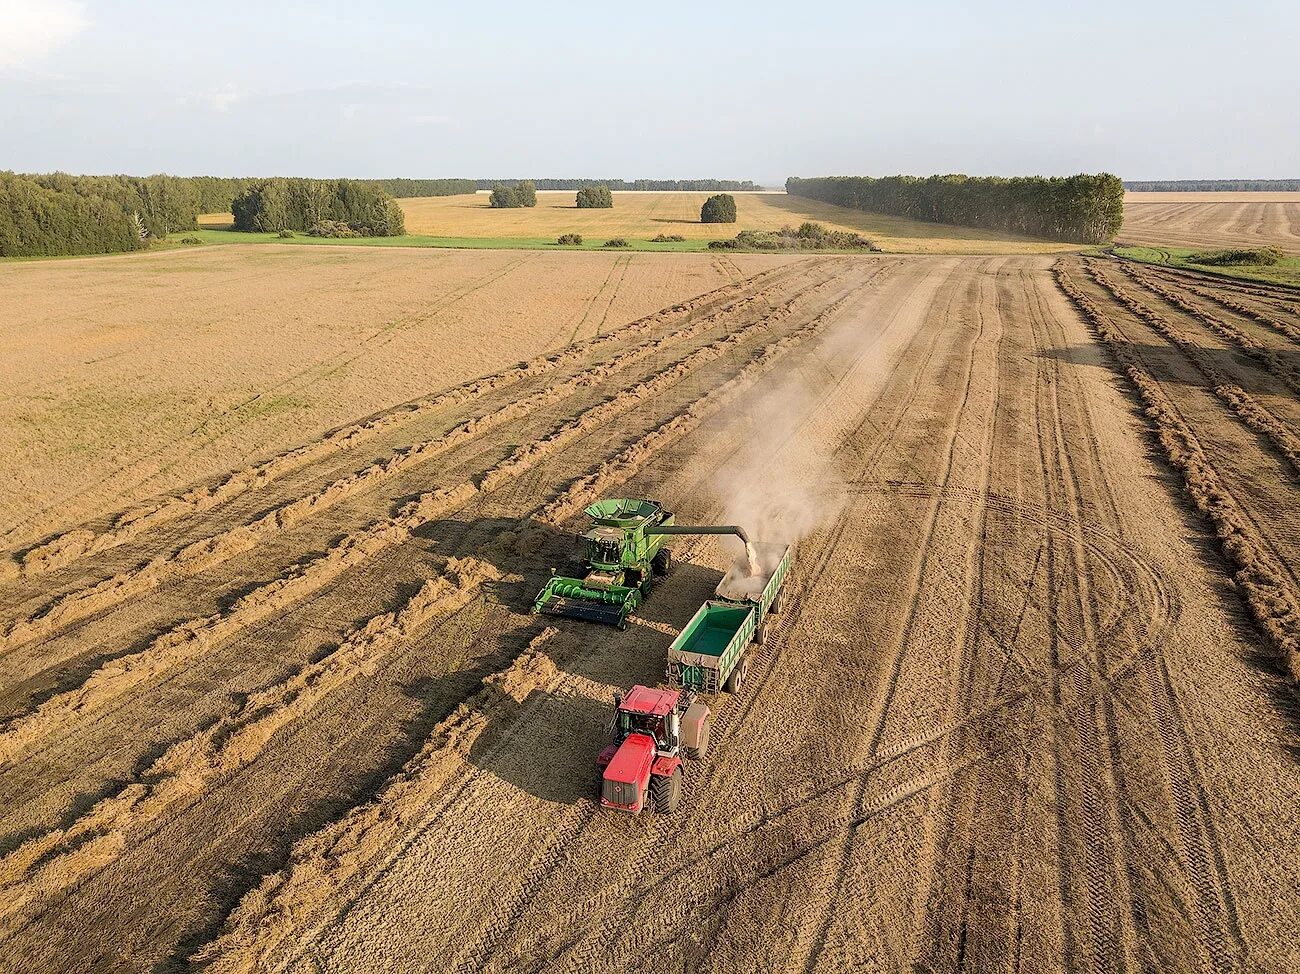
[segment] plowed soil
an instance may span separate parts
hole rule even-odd
[[[1125,242],[1181,247],[1230,248],[1276,247],[1290,254],[1300,254],[1300,193],[1247,193],[1128,193],[1125,198],[1124,219],[1121,237]]]
[[[426,260],[472,261],[482,308],[439,335],[413,327],[390,354],[357,358],[376,398],[259,426],[265,456],[215,447],[202,481],[136,483],[136,474],[61,462],[70,489],[100,482],[92,517],[48,512],[52,492],[10,496],[14,538],[0,582],[0,971],[169,971],[1289,971],[1300,968],[1300,785],[1295,641],[1300,630],[1300,304],[1294,292],[1079,257],[811,257],[747,264],[649,254],[667,283],[624,256],[511,270],[520,255],[349,253],[331,270],[334,292],[236,297],[213,287],[210,330],[241,301],[252,320],[307,302],[299,328],[318,328],[323,310],[383,274],[396,289],[416,273],[455,293]],[[667,645],[738,555],[727,539],[677,538],[674,568],[624,632],[528,612],[551,569],[571,567],[584,504],[604,496],[656,497],[686,524],[741,520],[759,539],[796,544],[785,601],[739,692],[715,697],[712,752],[688,764],[679,812],[628,817],[597,807],[593,760],[605,741],[614,690],[662,680]],[[83,284],[14,305],[52,331],[100,320],[112,260],[49,265]],[[255,274],[236,249],[178,257],[204,274]],[[230,340],[192,323],[195,363]],[[642,282],[614,313],[605,279]],[[410,316],[445,299],[406,292]],[[333,253],[295,251],[278,262],[333,260]],[[445,366],[413,353],[448,347]],[[187,358],[158,355],[160,377]],[[66,375],[94,375],[68,354]]]

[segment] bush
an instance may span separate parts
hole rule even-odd
[[[537,202],[535,184],[530,180],[525,180],[517,183],[513,186],[499,184],[492,189],[489,199],[489,205],[493,208],[510,208],[535,207]]]
[[[611,191],[604,185],[581,188],[576,195],[576,207],[581,208],[612,208],[614,204]]]
[[[202,239],[194,235],[188,235],[181,238],[180,243],[184,245],[202,245],[203,243]]]
[[[735,223],[737,219],[736,205],[734,196],[727,194],[717,194],[708,198],[703,205],[700,218],[702,223]]]
[[[677,234],[664,234],[662,233],[651,239],[651,242],[663,243],[672,242],[682,242],[686,239],[683,235]]]
[[[606,241],[602,246],[606,248],[625,248],[630,246],[629,242],[624,238],[618,237],[620,238],[612,238]]]
[[[560,236],[557,240],[557,244],[564,246],[579,246],[583,243],[583,239],[581,235],[576,233],[567,233]]]
[[[877,251],[876,246],[869,240],[857,234],[844,231],[832,231],[817,223],[806,222],[798,228],[784,227],[776,232],[749,230],[741,230],[734,239],[710,241],[709,249],[721,250],[726,249],[756,251],[819,250]]]
[[[362,234],[350,225],[344,222],[325,220],[314,224],[306,231],[308,235],[313,237],[346,239],[355,238],[369,234]]]
[[[281,229],[278,234],[278,237],[282,239],[291,239],[295,237],[294,231],[287,229]]]
[[[1186,259],[1192,263],[1213,266],[1239,266],[1254,265],[1271,266],[1277,264],[1284,256],[1283,251],[1270,247],[1263,248],[1211,251],[1190,254]]]

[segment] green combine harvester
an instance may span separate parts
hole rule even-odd
[[[748,546],[749,540],[742,528],[732,525],[682,527],[673,524],[673,515],[655,501],[642,499],[604,499],[585,508],[594,525],[578,538],[584,546],[584,578],[553,575],[535,601],[533,612],[577,618],[626,628],[628,616],[649,596],[656,576],[666,576],[672,569],[672,551],[663,544],[666,535],[730,534],[738,537]]]

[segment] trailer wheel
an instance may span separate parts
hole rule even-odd
[[[710,744],[711,726],[711,722],[707,720],[703,723],[698,744],[694,747],[688,747],[685,749],[688,757],[693,760],[702,760],[707,756]]]
[[[738,692],[744,682],[748,667],[748,657],[746,656],[737,664],[728,677],[724,685],[724,690],[729,693],[734,694]]]
[[[774,614],[781,612],[782,600],[782,595],[779,591],[773,598],[769,606],[769,613]]]
[[[753,640],[755,644],[760,646],[764,645],[766,637],[766,622],[765,617],[760,617],[756,625]]]
[[[667,576],[670,572],[672,568],[672,552],[670,548],[663,547],[658,550],[653,558],[651,563],[653,572],[661,576]]]
[[[659,776],[652,778],[649,788],[650,796],[656,812],[662,814],[671,814],[676,810],[680,802],[682,773],[679,766],[668,776]]]

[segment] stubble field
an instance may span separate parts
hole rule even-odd
[[[1122,239],[1135,243],[1209,248],[1273,246],[1293,255],[1300,254],[1300,193],[1196,193],[1175,192],[1171,193],[1126,193]]]
[[[222,387],[193,415],[145,414],[124,444],[205,454],[179,431],[228,413],[227,368],[270,387],[344,356],[355,380],[311,383],[307,415],[262,413],[170,481],[118,470],[103,442],[86,447],[81,464],[50,460],[48,482],[94,491],[95,501],[58,512],[54,486],[28,504],[10,494],[11,559],[0,578],[0,970],[1290,971],[1300,966],[1296,691],[1283,675],[1300,597],[1300,301],[1296,293],[1077,256],[804,257],[753,262],[649,254],[653,272],[611,255],[455,255],[469,264],[420,265],[426,254],[288,249],[296,262],[347,256],[256,289],[254,249],[175,257],[238,285],[213,288],[192,340],[162,334],[135,317],[173,288],[193,288],[161,273],[154,289],[123,281],[122,318],[92,334],[112,260],[42,264],[40,285],[12,304],[36,331],[5,333],[38,399],[43,354],[47,388],[104,370],[140,395],[177,384]],[[604,814],[592,782],[615,688],[659,681],[668,644],[735,554],[716,540],[683,541],[676,568],[625,633],[527,615],[536,590],[571,559],[583,504],[602,496],[650,496],[677,512],[679,523],[743,516],[798,538],[787,604],[747,687],[717,700],[713,751],[688,767],[684,807],[674,817]],[[411,324],[330,342],[326,308],[382,301],[371,288],[389,272],[402,305],[378,316]],[[259,321],[316,347],[308,360],[264,342],[228,364],[231,334],[259,345]],[[70,420],[51,413],[39,424],[52,444],[74,436]],[[63,334],[121,353],[64,354]],[[24,456],[40,467],[43,447],[28,439]]]

